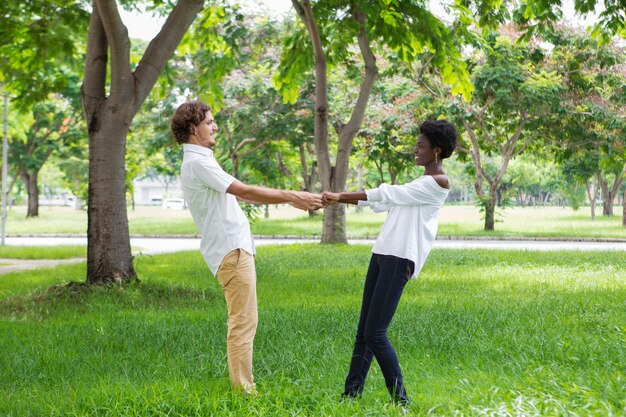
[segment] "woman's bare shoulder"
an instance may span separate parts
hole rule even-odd
[[[434,174],[436,175],[432,175],[432,177],[440,187],[447,189],[449,189],[450,185],[449,180],[446,174]]]

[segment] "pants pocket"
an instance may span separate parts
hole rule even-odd
[[[227,254],[224,258],[220,266],[220,269],[228,267],[233,268],[231,267],[236,267],[239,262],[239,259],[241,255],[241,249],[235,249]]]
[[[409,260],[406,260],[406,277],[407,281],[410,280],[410,279],[413,274],[415,265],[413,261]]]
[[[241,249],[235,249],[227,254],[224,258],[217,272],[216,277],[222,287],[226,286],[230,280],[234,277],[235,274],[240,261],[241,253]]]

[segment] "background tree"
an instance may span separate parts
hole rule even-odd
[[[626,121],[623,116],[626,105],[626,71],[624,67],[626,50],[614,43],[604,44],[588,37],[583,37],[569,31],[564,30],[556,33],[551,40],[557,45],[553,55],[555,66],[564,74],[568,89],[562,100],[567,110],[563,118],[562,130],[564,134],[559,151],[562,158],[569,161],[570,168],[576,160],[579,174],[586,171],[588,178],[594,176],[602,197],[603,205],[603,215],[608,216],[613,215],[613,203],[626,176]]]
[[[467,141],[462,141],[458,149],[469,156],[473,163],[476,180],[474,186],[477,197],[485,213],[484,230],[495,230],[495,209],[498,198],[498,193],[510,161],[522,153],[531,145],[540,146],[544,142],[538,138],[545,137],[546,127],[552,123],[550,116],[555,117],[559,99],[559,93],[562,88],[560,75],[554,72],[545,71],[538,65],[544,57],[542,50],[522,44],[516,44],[504,37],[493,35],[490,40],[490,45],[471,72],[475,90],[471,103],[464,103],[457,99],[448,101],[448,112],[458,120],[467,136]],[[485,158],[498,155],[498,165],[494,173],[489,173],[485,164]]]
[[[23,135],[16,135],[11,138],[9,150],[9,158],[10,164],[15,165],[19,176],[25,184],[28,194],[27,217],[37,217],[39,213],[39,197],[38,178],[39,172],[52,154],[64,152],[64,148],[71,146],[82,139],[83,133],[79,109],[60,98],[33,105],[31,112],[31,121]]]
[[[23,121],[29,127],[17,126],[11,133],[10,159],[12,164],[16,164],[16,174],[23,181],[28,192],[27,217],[38,217],[38,192],[37,177],[40,170],[53,152],[58,152],[70,142],[77,140],[79,125],[76,115],[78,107],[77,74],[84,42],[88,14],[79,2],[34,0],[29,2],[3,2],[0,6],[0,82],[11,97],[11,107],[26,117]]]
[[[372,45],[373,41],[386,46],[403,61],[410,61],[427,48],[432,54],[432,64],[441,69],[444,80],[453,85],[453,90],[468,96],[471,90],[464,63],[458,50],[453,32],[427,10],[421,2],[405,1],[373,1],[369,2],[347,1],[317,1],[313,6],[309,0],[291,0],[308,36],[300,30],[285,40],[284,54],[279,73],[274,81],[287,100],[295,100],[297,89],[307,71],[314,63],[315,83],[315,116],[314,120],[315,144],[319,174],[323,189],[339,192],[345,189],[353,140],[361,126],[367,105],[378,71]],[[361,69],[361,82],[357,98],[352,106],[348,122],[337,121],[334,125],[337,138],[337,153],[335,158],[331,158],[329,136],[329,114],[327,71],[335,65],[353,65],[350,61],[358,62],[351,51],[351,40],[355,38],[363,65]],[[322,243],[346,242],[345,223],[345,208],[342,204],[325,208]],[[456,25],[457,29],[466,29],[467,25]]]

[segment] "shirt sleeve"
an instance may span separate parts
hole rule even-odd
[[[434,190],[432,185],[421,179],[419,179],[410,183],[402,185],[397,185],[381,184],[378,188],[365,191],[369,202],[380,203],[390,206],[413,206],[435,204],[440,204],[442,201],[443,194]]]
[[[221,193],[226,193],[227,188],[237,179],[224,171],[218,164],[208,160],[198,160],[192,166],[193,172],[195,177],[198,182],[205,186]]]
[[[358,206],[367,207],[372,208],[370,209],[376,213],[378,213],[388,211],[391,209],[391,206],[386,204],[360,200],[358,202]]]

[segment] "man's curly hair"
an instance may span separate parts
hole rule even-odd
[[[421,134],[424,135],[432,147],[439,147],[442,151],[440,155],[442,159],[450,157],[457,145],[458,135],[456,127],[451,123],[446,120],[428,120],[421,123],[420,130]]]
[[[193,127],[197,126],[205,119],[207,112],[211,111],[209,106],[199,101],[190,101],[182,104],[178,107],[171,119],[171,129],[177,143],[182,144],[187,143],[190,135],[193,131]]]

